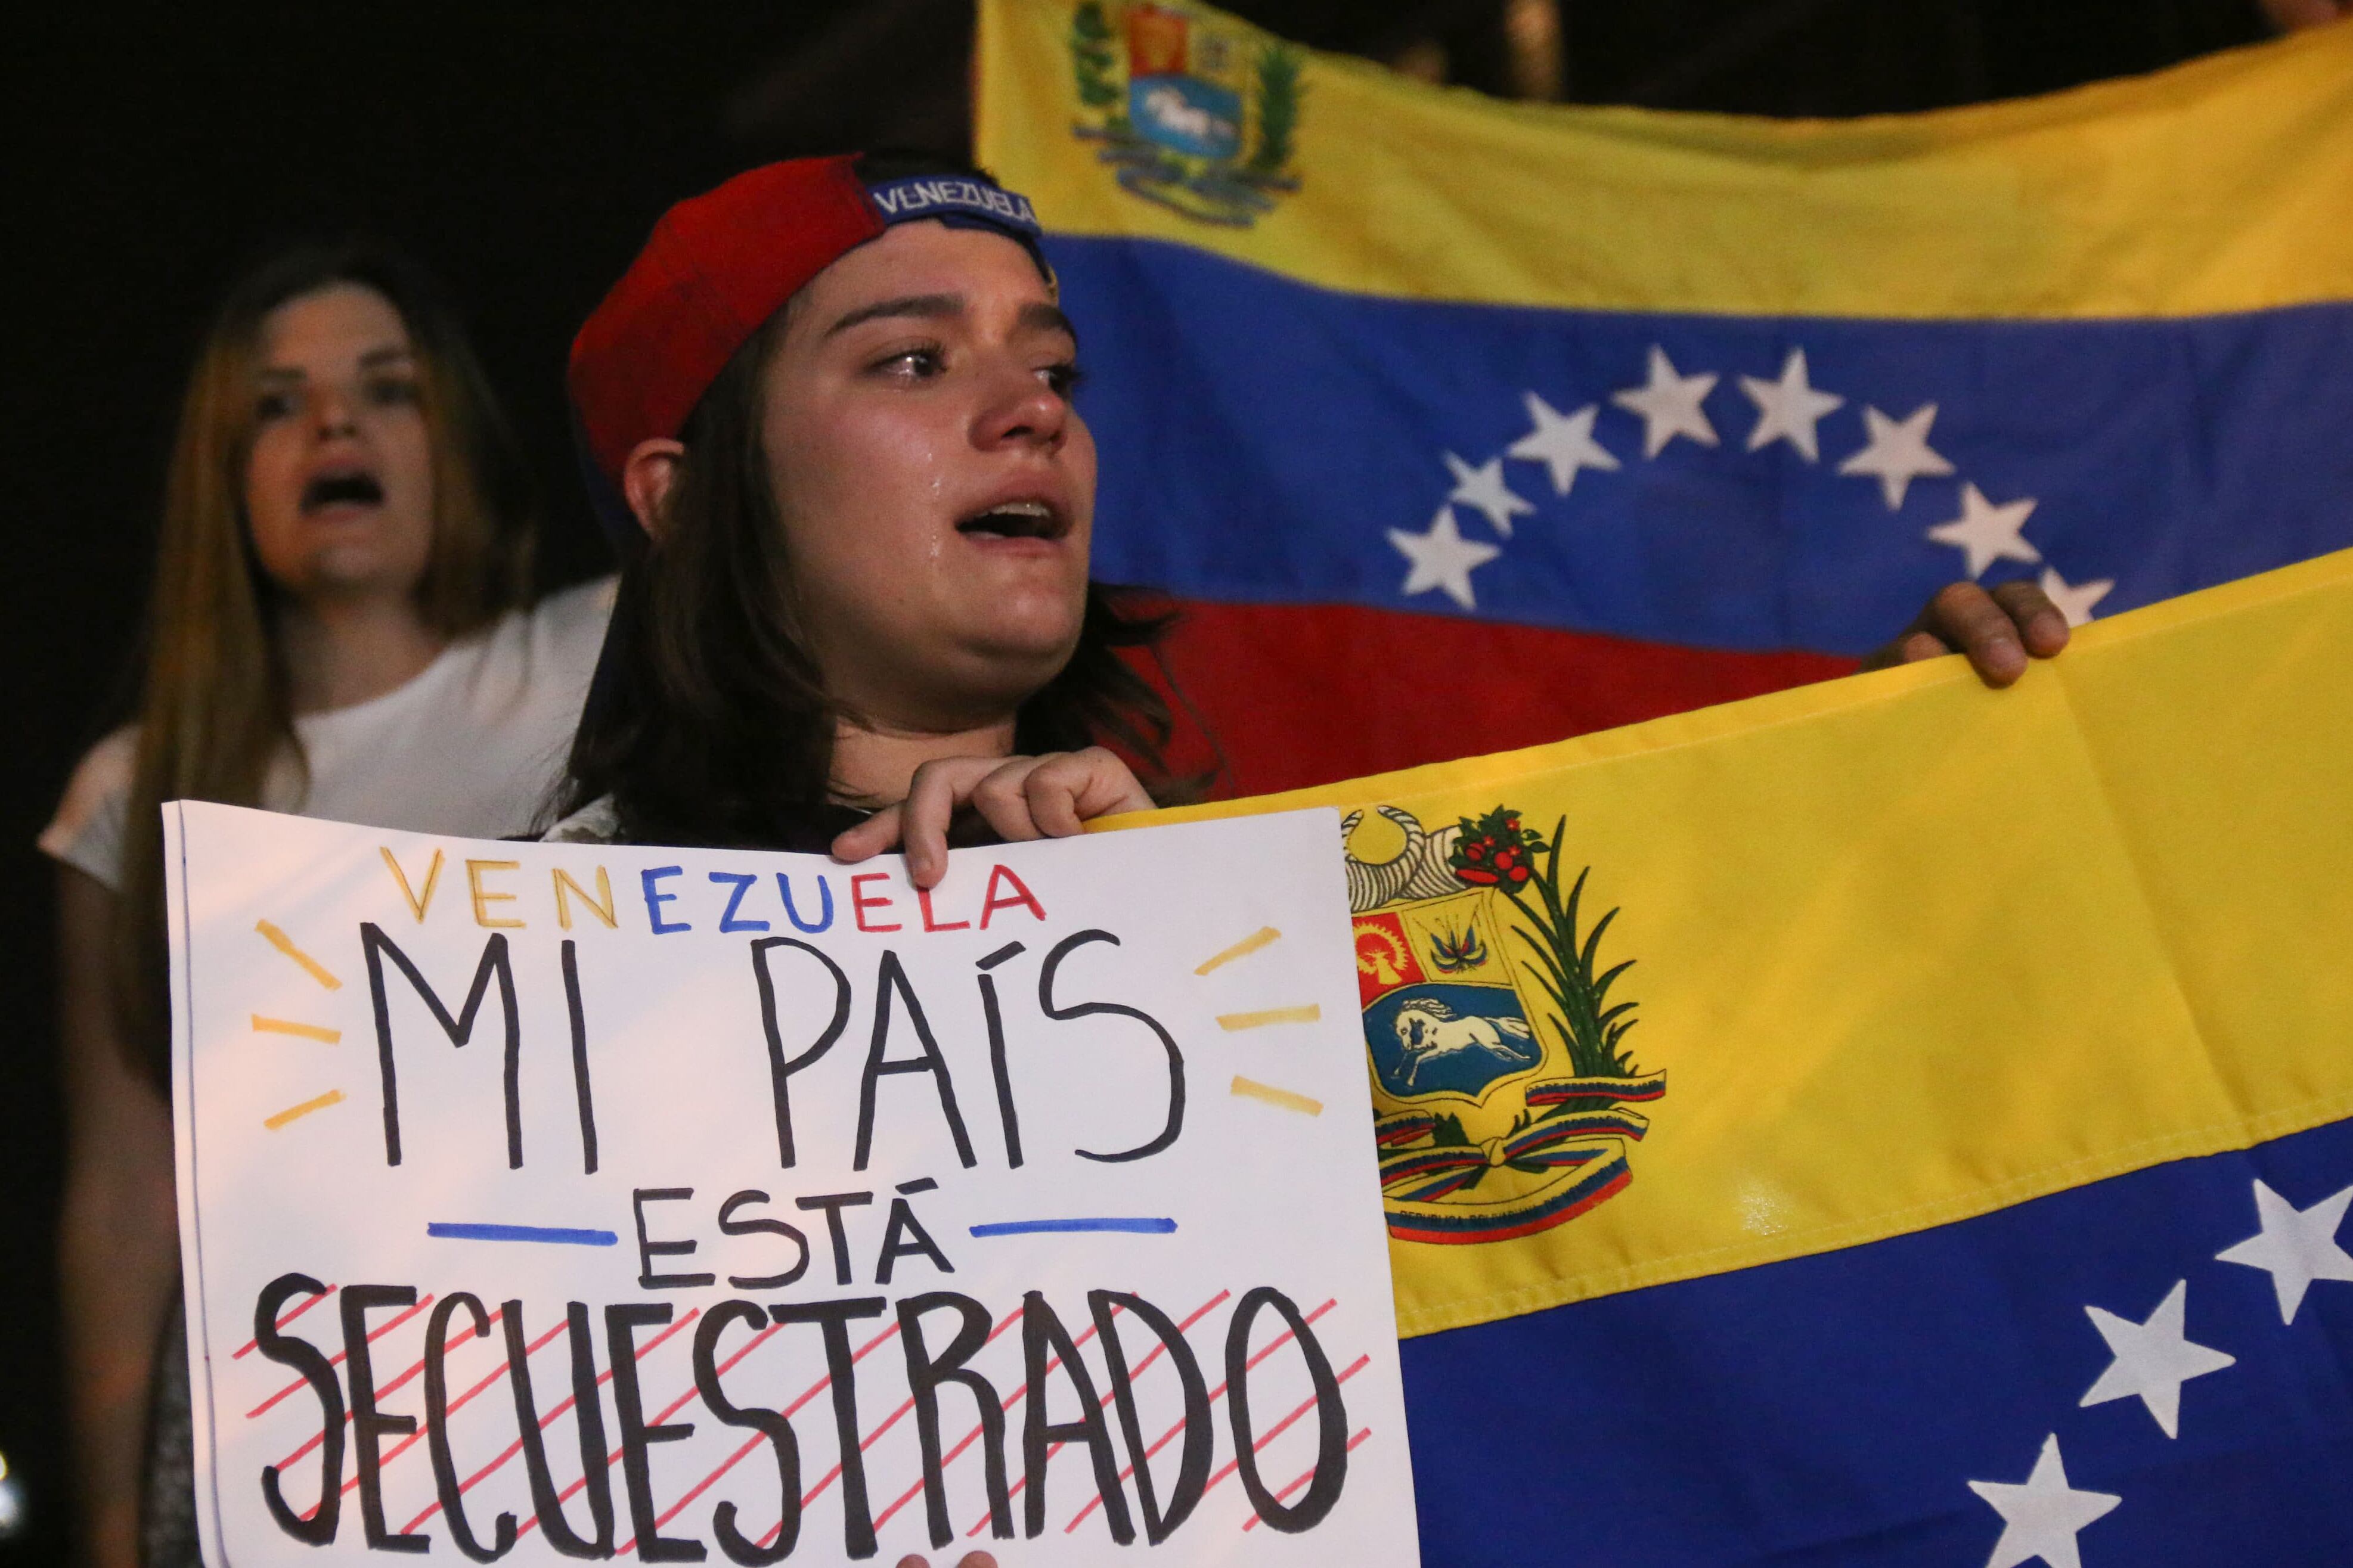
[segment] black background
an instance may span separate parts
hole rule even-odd
[[[957,148],[965,126],[969,12],[960,0],[877,0],[840,6],[773,2],[757,5],[397,5],[90,8],[10,19],[0,115],[6,163],[5,377],[0,375],[7,756],[0,770],[0,1446],[29,1492],[28,1526],[0,1559],[48,1563],[65,1552],[64,1439],[59,1418],[52,1265],[59,1154],[52,998],[51,868],[31,847],[79,752],[124,716],[174,401],[212,296],[239,264],[279,238],[358,229],[412,248],[447,280],[538,465],[549,504],[543,575],[565,583],[604,570],[605,551],[576,497],[560,395],[569,334],[668,203],[765,158],[885,142]],[[2247,0],[1566,0],[1564,97],[1774,114],[1844,114],[1909,110],[2034,91],[2147,68],[2262,34]],[[1307,43],[1395,59],[1412,47],[1468,86],[1509,90],[1504,0],[1269,0],[1229,7]]]

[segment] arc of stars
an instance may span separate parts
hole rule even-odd
[[[1563,413],[1533,389],[1522,393],[1530,428],[1499,454],[1475,465],[1451,450],[1440,454],[1453,486],[1427,531],[1387,530],[1387,537],[1409,563],[1400,596],[1440,590],[1465,611],[1477,608],[1471,574],[1502,553],[1495,544],[1463,537],[1452,508],[1468,507],[1483,517],[1497,540],[1511,540],[1518,520],[1537,509],[1512,489],[1504,470],[1506,458],[1543,464],[1556,496],[1568,496],[1583,470],[1619,471],[1622,462],[1597,436],[1598,402]],[[1960,485],[1960,514],[1924,530],[1926,540],[1962,551],[1965,574],[1976,580],[2000,560],[2042,566],[2039,584],[2072,626],[2086,624],[2116,584],[2112,578],[2069,584],[2022,533],[2038,503],[2033,496],[1997,504],[1968,480]],[[1957,472],[1954,463],[1929,443],[1940,405],[1931,400],[1899,419],[1867,403],[1861,410],[1865,440],[1835,466],[1838,475],[1877,479],[1888,511],[1901,511],[1915,479],[1947,479]],[[1609,393],[1609,402],[1643,420],[1643,458],[1654,460],[1679,437],[1713,448],[1721,439],[1704,405],[1722,378],[1713,371],[1684,374],[1658,342],[1648,346],[1644,384]],[[1757,412],[1745,442],[1750,453],[1784,440],[1808,464],[1820,461],[1820,422],[1848,400],[1812,385],[1805,349],[1788,348],[1778,377],[1740,375],[1737,384]]]

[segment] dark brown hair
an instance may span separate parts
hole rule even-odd
[[[287,248],[248,269],[229,288],[199,347],[181,407],[166,477],[155,578],[148,615],[133,778],[128,799],[115,952],[123,1032],[142,1058],[162,1070],[165,1021],[160,803],[183,798],[258,805],[270,768],[282,754],[302,767],[277,627],[282,595],[255,557],[245,507],[245,476],[255,432],[261,332],[266,317],[282,304],[335,284],[354,284],[378,292],[399,314],[413,343],[433,461],[433,541],[417,605],[426,625],[452,638],[480,627],[527,598],[537,509],[529,472],[454,312],[428,278],[403,257],[371,243],[349,242]]]

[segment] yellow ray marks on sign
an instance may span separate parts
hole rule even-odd
[[[404,899],[420,924],[424,921],[436,889],[445,858],[443,851],[437,847],[428,868],[421,894],[412,890],[412,886],[388,846],[380,847],[380,853],[398,885]]]
[[[1219,1015],[1217,1021],[1222,1029],[1231,1032],[1276,1025],[1313,1023],[1320,1019],[1320,1005],[1278,1007],[1255,1011]]]
[[[345,1097],[341,1089],[332,1089],[319,1096],[290,1107],[265,1119],[263,1124],[267,1130],[276,1131],[297,1120],[312,1112],[343,1101]]]
[[[332,1044],[339,1042],[342,1037],[340,1029],[255,1015],[251,1015],[251,1028],[257,1032],[289,1035]]]
[[[1231,1081],[1230,1092],[1238,1097],[1256,1100],[1278,1108],[1311,1116],[1320,1116],[1324,1109],[1323,1102],[1311,1097],[1262,1083],[1237,1074]]]
[[[1256,952],[1281,938],[1282,933],[1275,927],[1264,927],[1223,950],[1201,963],[1194,971],[1197,976],[1205,976],[1225,964]]]
[[[339,990],[343,984],[339,978],[298,946],[283,930],[267,919],[257,921],[256,931],[280,952],[299,964],[316,981],[330,991]]]

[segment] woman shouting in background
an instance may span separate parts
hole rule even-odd
[[[204,342],[185,392],[170,462],[138,717],[85,756],[40,844],[58,862],[69,1163],[61,1235],[69,1392],[89,1559],[101,1565],[195,1563],[185,1346],[174,1307],[179,1276],[166,1055],[160,802],[192,797],[398,828],[491,837],[524,829],[559,772],[608,614],[608,584],[529,599],[534,512],[527,475],[455,318],[411,266],[371,248],[303,248],[268,261],[231,288]]]

